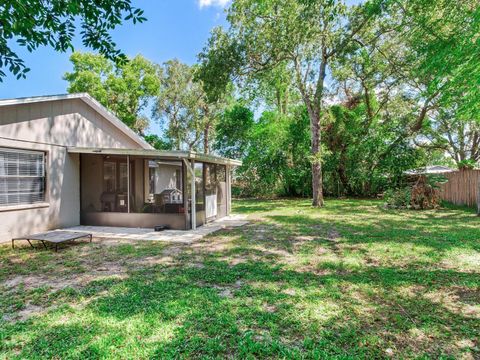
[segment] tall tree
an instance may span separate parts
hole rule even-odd
[[[114,113],[126,124],[135,131],[142,135],[149,124],[149,120],[145,114],[150,101],[158,95],[162,73],[160,67],[139,55],[125,62],[117,64],[99,54],[74,52],[69,59],[73,64],[73,71],[65,74],[63,78],[69,82],[68,91],[72,93],[77,92],[87,92]]]
[[[156,100],[153,113],[155,118],[159,119],[161,124],[166,127],[166,135],[171,141],[176,150],[181,150],[185,148],[192,150],[196,149],[201,139],[202,131],[201,123],[203,120],[200,109],[204,100],[204,95],[200,86],[193,81],[193,72],[192,68],[176,59],[167,61],[164,65],[164,77],[162,78],[161,89]]]
[[[397,37],[411,49],[413,55],[409,60],[414,60],[410,65],[409,71],[419,79],[429,78],[426,93],[431,96],[438,93],[443,106],[457,106],[457,115],[467,118],[479,118],[480,110],[479,91],[480,67],[478,60],[480,53],[480,7],[477,0],[452,1],[448,0],[387,0],[387,13],[394,22]]]
[[[349,50],[349,46],[354,39],[379,11],[379,7],[370,3],[360,6],[353,7],[349,10],[340,1],[326,0],[312,0],[308,1],[286,0],[280,4],[273,0],[266,0],[260,4],[254,0],[235,0],[227,14],[230,25],[227,35],[216,29],[213,33],[207,47],[199,57],[207,75],[203,80],[221,86],[223,81],[230,80],[221,74],[228,70],[235,77],[242,76],[253,77],[285,65],[292,70],[294,81],[309,115],[311,136],[311,150],[313,206],[323,206],[321,122],[326,91],[326,80],[329,67],[333,59],[341,53]]]
[[[415,143],[420,147],[429,150],[441,150],[447,153],[459,168],[476,166],[480,160],[480,124],[478,120],[465,120],[460,117],[454,109],[442,108],[438,109],[429,123],[427,129],[419,136],[415,139]]]
[[[216,133],[214,145],[215,150],[221,155],[229,158],[240,159],[246,156],[254,123],[254,115],[251,110],[239,102],[224,111],[216,125],[215,131]]]
[[[215,127],[215,123],[223,109],[223,103],[220,98],[209,100],[204,90],[202,82],[195,77],[196,69],[175,59],[167,61],[164,65],[164,75],[162,79],[161,89],[156,99],[153,114],[166,129],[166,136],[177,150],[187,149],[197,151],[202,149],[205,154],[210,152],[210,144]]]
[[[15,40],[18,45],[26,47],[28,51],[32,52],[41,46],[52,46],[56,51],[63,52],[73,48],[73,40],[79,27],[83,45],[98,51],[109,59],[125,58],[111,37],[110,32],[127,20],[134,23],[146,21],[141,9],[136,8],[131,5],[131,0],[104,0],[100,1],[80,0],[3,0],[0,4],[0,81],[6,76],[5,67],[18,78],[25,77],[29,69],[16,52],[10,41]]]

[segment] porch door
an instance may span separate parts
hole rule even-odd
[[[206,216],[207,220],[214,218],[216,218],[217,214],[217,197],[216,188],[211,191],[211,192],[206,194]]]
[[[205,164],[204,170],[205,174],[205,217],[207,222],[216,219],[217,215],[217,194],[216,177],[216,173],[215,164]]]

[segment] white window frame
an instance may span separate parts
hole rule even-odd
[[[43,192],[38,192],[40,198],[38,201],[24,202],[19,201],[17,202],[8,202],[8,194],[9,194],[7,182],[5,181],[5,192],[0,192],[0,201],[2,196],[7,196],[7,199],[4,203],[0,202],[0,211],[4,210],[30,208],[48,206],[47,199],[47,178],[46,174],[47,160],[47,152],[39,150],[35,150],[19,148],[0,147],[0,153],[32,154],[43,156],[41,161],[42,167],[40,171],[41,175],[19,175],[20,163],[20,158],[17,162],[17,175],[0,174],[0,180],[7,180],[9,178],[16,178],[20,179],[31,178],[40,178],[43,184],[42,187]],[[32,192],[23,192],[20,190],[13,194],[19,194],[34,193]]]

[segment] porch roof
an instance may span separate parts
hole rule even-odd
[[[181,160],[181,159],[194,160],[211,163],[234,166],[238,166],[243,165],[241,161],[210,155],[203,154],[192,151],[180,151],[172,150],[168,151],[149,149],[130,149],[108,148],[96,148],[74,147],[67,147],[68,153],[94,154],[139,156],[157,158],[162,158],[172,160],[176,159]]]

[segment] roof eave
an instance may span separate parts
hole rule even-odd
[[[191,151],[184,151],[170,150],[170,151],[150,149],[131,149],[109,148],[94,148],[74,147],[70,147],[67,149],[69,153],[114,155],[123,155],[151,157],[159,157],[169,159],[175,159],[182,160],[180,159],[194,160],[211,163],[233,166],[242,166],[242,161],[231,159],[209,155],[201,154]]]

